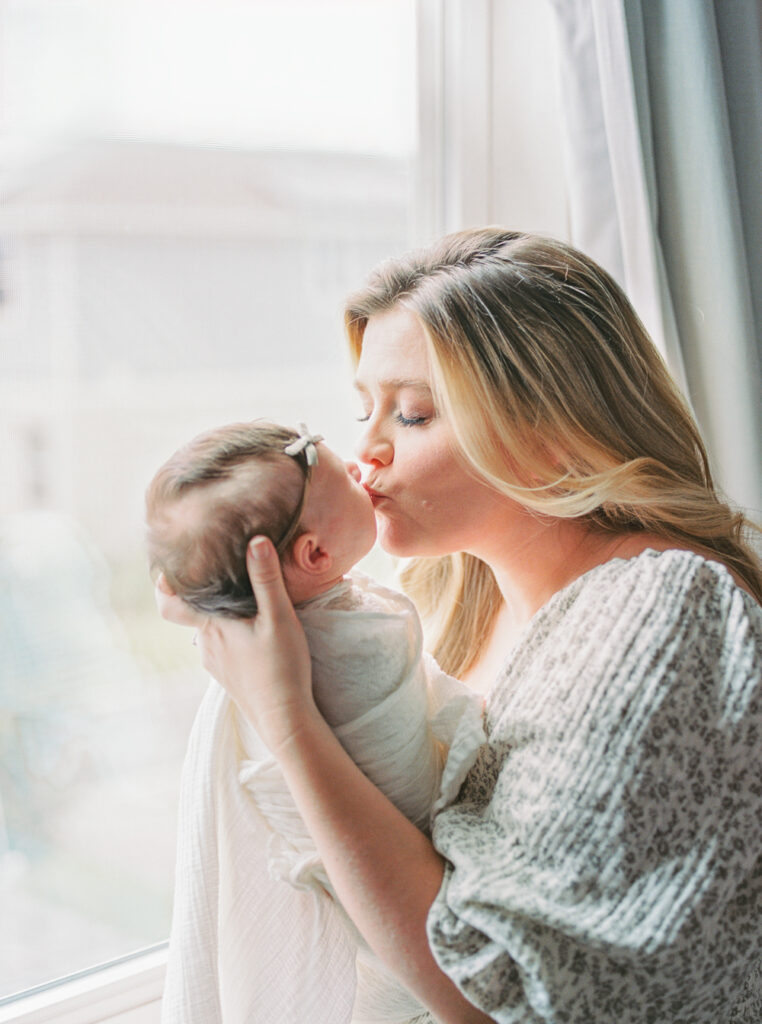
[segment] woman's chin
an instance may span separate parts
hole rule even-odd
[[[389,522],[378,518],[377,543],[389,555],[398,558],[427,557],[436,557],[442,553],[439,549],[434,550],[429,539],[415,532],[402,528],[402,524]]]
[[[410,542],[410,538],[405,531],[400,529],[398,524],[390,523],[385,517],[377,515],[377,543],[386,553],[394,557],[412,557],[419,553]]]

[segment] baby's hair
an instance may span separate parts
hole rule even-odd
[[[263,420],[246,423],[236,423],[200,434],[173,454],[156,473],[146,492],[147,545],[152,576],[162,573],[172,590],[200,612],[235,618],[251,618],[258,612],[246,566],[246,553],[249,540],[258,534],[271,538],[281,558],[288,557],[291,546],[301,532],[300,520],[311,469],[304,450],[294,455],[285,455],[285,448],[299,437],[298,432]]]

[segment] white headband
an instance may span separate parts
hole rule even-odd
[[[295,456],[304,451],[308,466],[315,466],[318,462],[318,454],[316,445],[324,439],[322,435],[312,435],[304,423],[299,423],[299,429],[300,433],[298,438],[285,447],[284,451],[286,455]]]

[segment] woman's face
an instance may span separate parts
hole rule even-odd
[[[427,344],[417,317],[400,307],[370,318],[366,327],[355,383],[364,408],[365,431],[357,447],[358,458],[367,468],[363,479],[375,509],[380,543],[385,550],[397,556],[438,556],[462,550],[477,554],[486,531],[496,527],[498,517],[505,514],[506,499],[474,476],[458,453],[452,426],[434,406]]]

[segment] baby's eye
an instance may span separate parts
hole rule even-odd
[[[355,420],[359,423],[363,423],[368,421],[370,419],[370,415],[371,414],[367,413],[359,417],[358,415]]]

